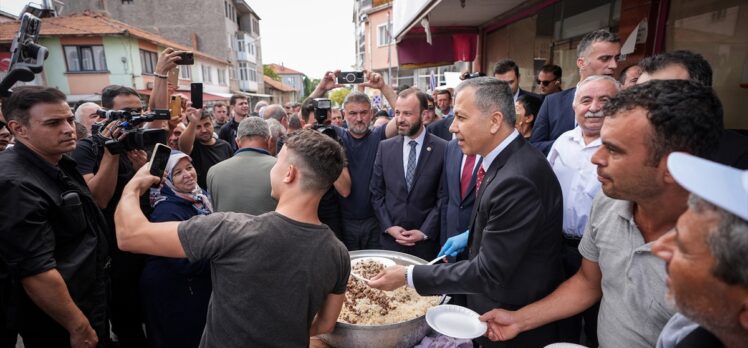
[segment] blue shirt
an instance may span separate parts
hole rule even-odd
[[[360,220],[369,218],[374,216],[373,209],[371,205],[369,187],[373,170],[376,155],[380,141],[386,139],[385,132],[386,126],[380,126],[370,131],[365,137],[358,139],[354,138],[347,130],[337,127],[334,128],[345,149],[348,163],[348,168],[351,178],[351,191],[349,196],[345,198],[341,198],[342,216],[345,219],[355,219]]]

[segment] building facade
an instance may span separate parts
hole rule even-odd
[[[264,94],[260,31],[260,18],[245,0],[170,0],[148,1],[102,0],[68,0],[64,9],[65,13],[79,13],[86,10],[100,11],[126,23],[157,34],[186,46],[219,57],[227,57],[230,65],[225,77],[232,91],[247,93],[253,102],[270,96]]]
[[[277,74],[280,78],[280,82],[287,86],[289,86],[295,90],[295,99],[290,101],[298,101],[303,100],[305,96],[304,85],[304,79],[305,75],[302,73],[293,69],[286,67],[283,65],[273,64],[269,64],[270,69]]]
[[[90,101],[99,101],[101,90],[108,85],[116,84],[134,88],[144,95],[149,95],[153,85],[154,77],[153,73],[159,53],[167,47],[183,50],[190,49],[154,34],[101,15],[87,13],[78,15],[42,19],[39,43],[48,49],[49,55],[45,62],[43,71],[32,84],[45,85],[58,88],[68,96],[68,101],[72,103],[83,100]],[[229,61],[198,51],[194,51],[195,65],[180,65],[179,89],[189,96],[190,82],[203,82],[204,101],[228,99],[231,92],[227,77]],[[0,51],[8,51],[18,29],[19,22],[0,23]],[[5,74],[0,71],[0,78]]]

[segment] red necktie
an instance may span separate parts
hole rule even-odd
[[[482,164],[477,174],[476,185],[476,196],[485,175],[485,169],[484,171]]]
[[[472,176],[476,159],[476,155],[467,155],[464,164],[462,171],[461,178],[461,198],[464,199],[467,194]]]

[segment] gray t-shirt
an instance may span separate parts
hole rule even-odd
[[[274,211],[258,216],[236,213],[219,213],[195,217],[179,224],[178,235],[189,261],[210,260],[213,291],[210,301],[205,329],[199,347],[309,347],[309,327],[315,315],[320,309],[327,295],[344,293],[350,271],[350,259],[347,250],[326,225],[313,225],[294,221]]]
[[[674,311],[666,302],[666,280],[665,263],[651,252],[651,243],[646,243],[634,220],[631,202],[612,199],[600,192],[593,202],[587,227],[579,246],[579,251],[583,257],[598,264],[602,274],[602,296],[598,319],[598,336],[600,348],[618,347],[625,348],[645,347],[650,348],[655,346],[659,334]]]

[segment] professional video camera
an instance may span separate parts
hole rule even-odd
[[[40,18],[49,17],[54,17],[56,14],[50,0],[45,0],[42,6],[36,4],[30,3],[22,10],[21,23],[18,33],[11,45],[11,51],[12,55],[7,75],[0,83],[0,97],[6,97],[10,96],[12,92],[11,88],[15,83],[20,81],[27,82],[34,80],[35,75],[42,72],[44,60],[48,57],[48,50],[43,46],[37,44],[38,38],[41,28],[41,22]]]
[[[138,125],[156,120],[170,120],[170,113],[168,109],[157,109],[152,112],[141,115],[127,110],[99,110],[96,112],[99,116],[107,119],[92,126],[92,133],[96,141],[103,142],[111,154],[122,154],[128,151],[138,149],[148,151],[152,150],[156,143],[161,143],[166,144],[168,133],[165,129],[140,129]],[[121,136],[116,139],[105,136],[100,132],[113,122],[119,122],[112,128],[110,133],[114,133],[115,129],[120,128],[124,137]]]
[[[329,121],[328,119],[331,112],[332,103],[330,99],[324,98],[313,98],[314,113],[316,124],[314,127],[314,129],[332,138],[333,139],[338,140],[337,134],[334,129],[329,125]]]

